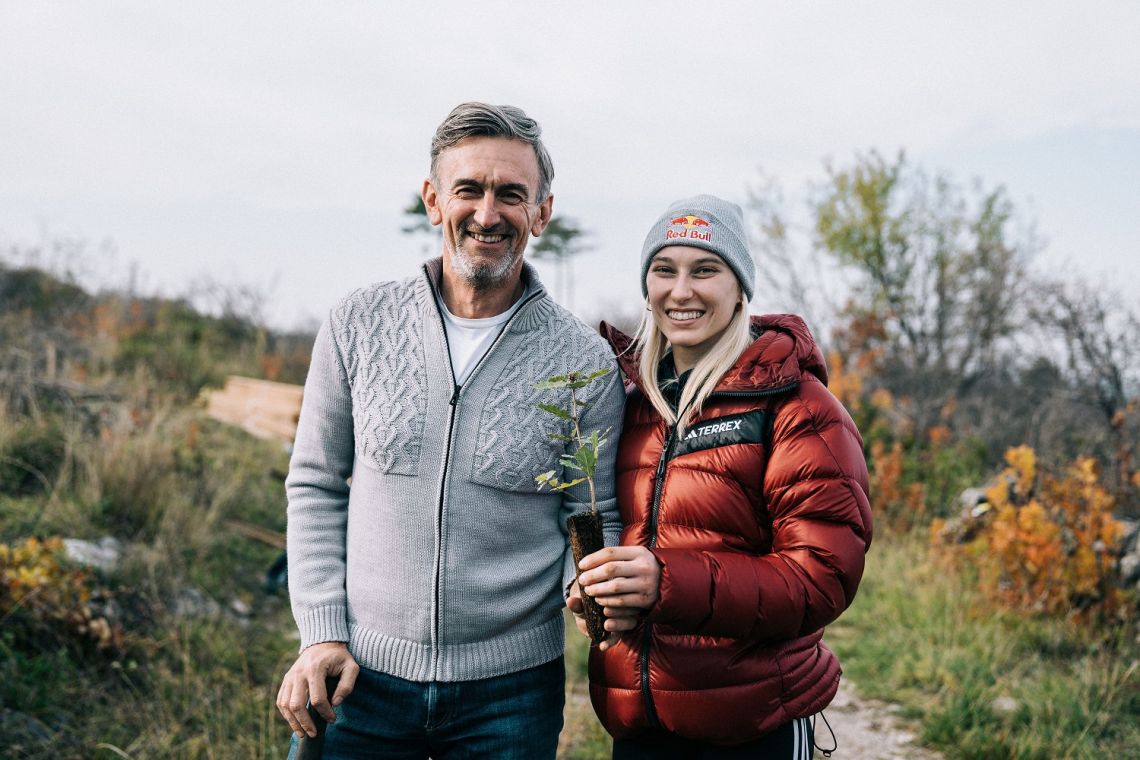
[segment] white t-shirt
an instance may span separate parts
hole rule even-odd
[[[507,311],[487,318],[470,319],[454,316],[439,297],[437,301],[444,321],[451,361],[456,384],[462,385],[498,335],[502,327],[519,308],[529,293],[529,288],[525,288],[523,293]]]

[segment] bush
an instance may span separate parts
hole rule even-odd
[[[1026,445],[1009,449],[1005,456],[1008,466],[986,493],[987,502],[978,509],[984,520],[968,544],[946,546],[948,552],[977,569],[982,592],[1015,609],[1046,614],[1112,620],[1124,613],[1132,602],[1114,582],[1116,550],[1124,531],[1120,522],[1113,517],[1114,499],[1101,483],[1096,463],[1090,458],[1080,458],[1058,474],[1039,468],[1035,452]],[[937,522],[931,527],[937,543],[944,544],[945,524]]]
[[[27,423],[18,426],[5,435],[6,440],[0,443],[0,494],[22,495],[51,490],[65,455],[65,441],[59,428],[52,425],[43,426],[32,423]]]
[[[14,546],[0,543],[0,617],[15,639],[15,644],[50,649],[61,644],[115,652],[123,646],[123,634],[121,628],[96,612],[91,603],[95,587],[87,571],[67,568],[61,560],[64,552],[63,541],[58,538],[43,540],[30,538]]]

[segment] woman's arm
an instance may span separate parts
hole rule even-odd
[[[852,602],[861,579],[872,532],[867,470],[860,436],[845,409],[822,384],[809,380],[777,412],[763,488],[773,527],[772,553],[756,557],[740,553],[659,549],[653,552],[662,565],[658,604],[649,612],[649,619],[684,631],[706,635],[776,639],[792,638],[822,628],[837,618]]]

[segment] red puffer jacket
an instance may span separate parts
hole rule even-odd
[[[833,699],[841,672],[837,658],[822,642],[823,629],[851,604],[860,581],[872,533],[867,472],[860,435],[845,409],[826,388],[826,370],[821,353],[801,318],[790,315],[753,316],[753,329],[762,331],[718,385],[699,418],[679,441],[638,389],[628,399],[617,461],[618,497],[624,524],[622,544],[649,546],[661,565],[660,598],[643,623],[603,654],[593,648],[589,662],[591,700],[606,729],[617,738],[652,727],[715,743],[732,744],[755,739],[787,721],[819,712]],[[603,323],[603,332],[614,347],[627,377],[638,383],[636,358],[625,352],[630,338]]]

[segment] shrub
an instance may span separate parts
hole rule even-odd
[[[1081,457],[1058,474],[1040,468],[1034,450],[1024,445],[1006,451],[1007,466],[986,493],[987,502],[978,510],[986,517],[976,535],[965,545],[948,547],[948,551],[976,568],[983,593],[1013,608],[1056,616],[1067,615],[1113,619],[1123,613],[1129,603],[1126,593],[1114,584],[1115,550],[1124,532],[1121,523],[1113,517],[1114,499],[1101,483],[1095,460]],[[944,525],[936,521],[931,531],[941,544]]]
[[[22,495],[51,490],[65,454],[65,441],[59,429],[51,425],[44,426],[28,423],[17,426],[6,434],[4,443],[0,443],[0,494]]]
[[[95,587],[86,571],[67,568],[61,560],[64,549],[62,540],[58,538],[43,540],[30,538],[14,546],[0,543],[0,620],[25,644],[50,648],[54,642],[68,643],[86,648],[93,644],[97,650],[116,651],[123,647],[123,635],[121,628],[95,612],[91,603]]]

